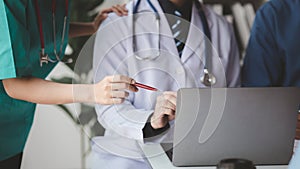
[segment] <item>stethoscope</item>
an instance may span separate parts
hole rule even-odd
[[[195,4],[199,12],[199,16],[200,16],[204,33],[208,40],[205,40],[205,53],[204,66],[203,73],[202,77],[200,77],[201,82],[206,86],[211,86],[215,84],[216,82],[216,77],[213,75],[211,70],[212,66],[212,57],[209,58],[210,53],[211,49],[210,45],[211,41],[211,34],[206,16],[200,3],[198,0],[195,0]],[[141,60],[147,61],[148,60],[154,60],[158,57],[160,56],[160,19],[161,19],[159,14],[158,11],[150,0],[147,0],[147,2],[151,8],[155,15],[156,22],[156,26],[158,31],[158,51],[154,54],[150,56],[138,56],[137,51],[136,39],[135,28],[136,14],[138,14],[138,9],[141,2],[141,0],[137,0],[135,6],[133,1],[132,29],[133,33],[132,32],[133,37],[132,40],[133,48],[133,52],[135,56],[136,59]]]
[[[55,59],[51,59],[45,52],[45,42],[43,32],[42,18],[41,17],[39,5],[37,0],[34,1],[35,5],[35,11],[36,9],[38,28],[39,26],[40,41],[41,49],[39,58],[40,66],[42,67],[44,63],[47,64],[48,64],[48,62],[54,63],[56,62],[71,63],[74,61],[70,58],[66,61],[62,61],[60,58],[60,57],[63,53],[63,46],[65,38],[66,32],[66,27],[68,16],[68,0],[65,0],[65,14],[64,18],[62,31],[62,35],[59,53],[57,52],[56,47],[56,19],[55,21],[56,15],[56,0],[52,0],[52,16],[53,36],[53,44],[54,48],[53,50],[55,57]]]

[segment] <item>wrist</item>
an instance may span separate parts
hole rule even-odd
[[[100,26],[100,25],[99,21],[94,21],[90,23],[91,25],[91,29],[94,34],[98,29]]]
[[[156,126],[154,121],[153,118],[154,113],[152,113],[149,118],[150,120],[149,121],[151,128],[156,129]]]
[[[96,85],[92,84],[85,84],[81,85],[82,84],[78,85],[74,85],[73,90],[73,95],[74,99],[73,97],[74,102],[87,103],[95,103],[94,86]]]
[[[89,32],[88,30],[89,34],[91,35],[94,34],[97,30],[98,28],[95,21],[91,22],[88,23],[89,27],[89,30],[88,28]]]
[[[154,118],[154,113],[153,113],[150,118],[150,124],[152,128],[156,130],[165,127],[160,124],[156,124],[158,123],[156,121],[160,119],[157,119],[155,116]]]

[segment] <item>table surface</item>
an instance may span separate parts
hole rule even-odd
[[[152,168],[153,169],[216,169],[216,167],[215,166],[209,167],[177,167],[173,166],[173,165],[167,156],[164,152],[164,151],[160,144],[140,144],[140,146]],[[287,165],[281,166],[276,166],[272,165],[274,166],[258,166],[255,168],[260,169],[287,169]]]

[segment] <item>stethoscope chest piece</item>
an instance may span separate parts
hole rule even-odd
[[[212,86],[216,83],[216,79],[215,76],[206,69],[204,69],[204,74],[200,79],[202,83],[206,86]]]

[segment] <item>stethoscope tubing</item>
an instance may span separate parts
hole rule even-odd
[[[215,84],[216,80],[215,76],[211,73],[212,71],[212,57],[208,57],[212,54],[210,52],[212,51],[211,46],[212,41],[211,37],[211,33],[209,29],[208,21],[202,6],[198,0],[195,0],[195,4],[198,10],[199,15],[202,22],[202,28],[204,32],[206,38],[204,38],[205,51],[204,64],[204,74],[202,78],[201,76],[201,81],[207,86],[211,86]],[[133,1],[133,17],[132,21],[133,39],[133,53],[135,54],[136,50],[135,27],[135,16],[138,12],[138,9],[141,2],[141,0],[137,0],[135,6]],[[157,28],[160,34],[160,17],[158,11],[150,0],[147,0],[147,2],[155,14],[157,23]],[[151,57],[147,58],[143,58],[136,55],[134,56],[139,60],[151,60],[157,58],[155,57],[151,58]],[[158,41],[158,45],[160,51],[160,35],[157,36],[159,36]]]

